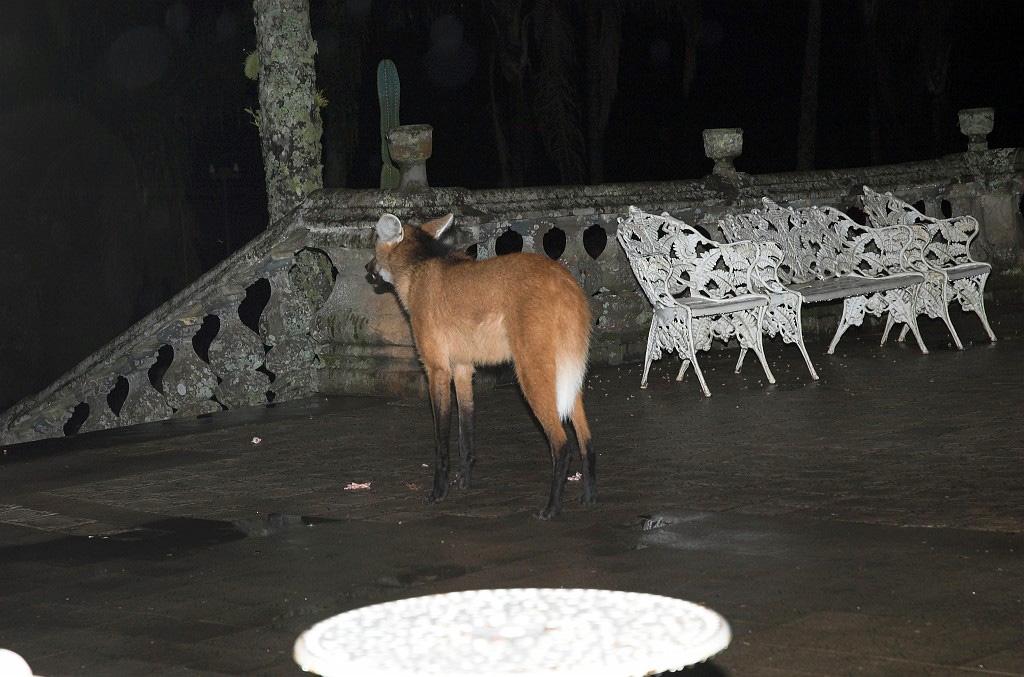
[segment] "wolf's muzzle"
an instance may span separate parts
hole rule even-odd
[[[377,263],[376,257],[374,257],[364,266],[367,272],[366,279],[374,288],[377,293],[382,293],[388,290],[389,284],[385,278],[381,276]]]

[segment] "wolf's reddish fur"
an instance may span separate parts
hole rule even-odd
[[[459,411],[460,466],[455,484],[468,487],[473,459],[472,376],[475,366],[513,361],[523,394],[548,437],[553,461],[552,483],[548,506],[539,515],[550,519],[559,512],[563,487],[570,463],[564,420],[571,420],[580,446],[584,479],[583,503],[595,501],[595,456],[582,400],[582,386],[588,352],[591,317],[588,302],[579,285],[564,266],[540,254],[518,253],[476,261],[461,253],[446,251],[436,239],[452,224],[452,214],[417,228],[402,225],[397,218],[387,213],[378,222],[376,256],[368,267],[372,275],[391,283],[410,318],[417,349],[426,372],[435,421],[436,465],[431,501],[443,498],[448,490],[448,444],[451,384],[454,380]]]

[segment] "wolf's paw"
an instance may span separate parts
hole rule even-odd
[[[587,506],[595,504],[597,502],[597,498],[596,493],[591,493],[589,494],[585,493],[580,497],[579,501],[581,505]]]
[[[534,515],[534,519],[542,521],[548,521],[557,516],[560,512],[560,508],[551,508],[550,506],[541,510]]]
[[[459,490],[463,490],[469,488],[471,484],[470,476],[468,474],[464,474],[460,473],[451,483],[450,486],[454,487]]]

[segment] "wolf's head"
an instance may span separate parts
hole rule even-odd
[[[450,254],[450,250],[439,243],[439,238],[453,224],[454,216],[450,214],[430,221],[417,228],[403,225],[397,217],[386,212],[380,218],[376,227],[377,240],[375,250],[375,255],[366,266],[368,280],[376,287],[386,284],[399,288],[404,275],[411,271],[418,263],[431,258],[442,258]]]

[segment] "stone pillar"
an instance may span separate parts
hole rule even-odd
[[[715,128],[703,130],[703,135],[705,154],[715,162],[712,173],[727,179],[735,180],[738,174],[733,162],[735,158],[740,156],[742,151],[743,133],[742,128]]]
[[[963,109],[958,112],[960,132],[968,137],[968,151],[972,152],[989,150],[986,136],[992,131],[994,124],[994,108],[988,107],[986,108]]]
[[[424,124],[418,125],[401,125],[392,129],[387,132],[388,146],[391,157],[399,167],[401,174],[398,190],[402,192],[421,192],[429,189],[425,167],[425,163],[432,153],[432,126]]]

